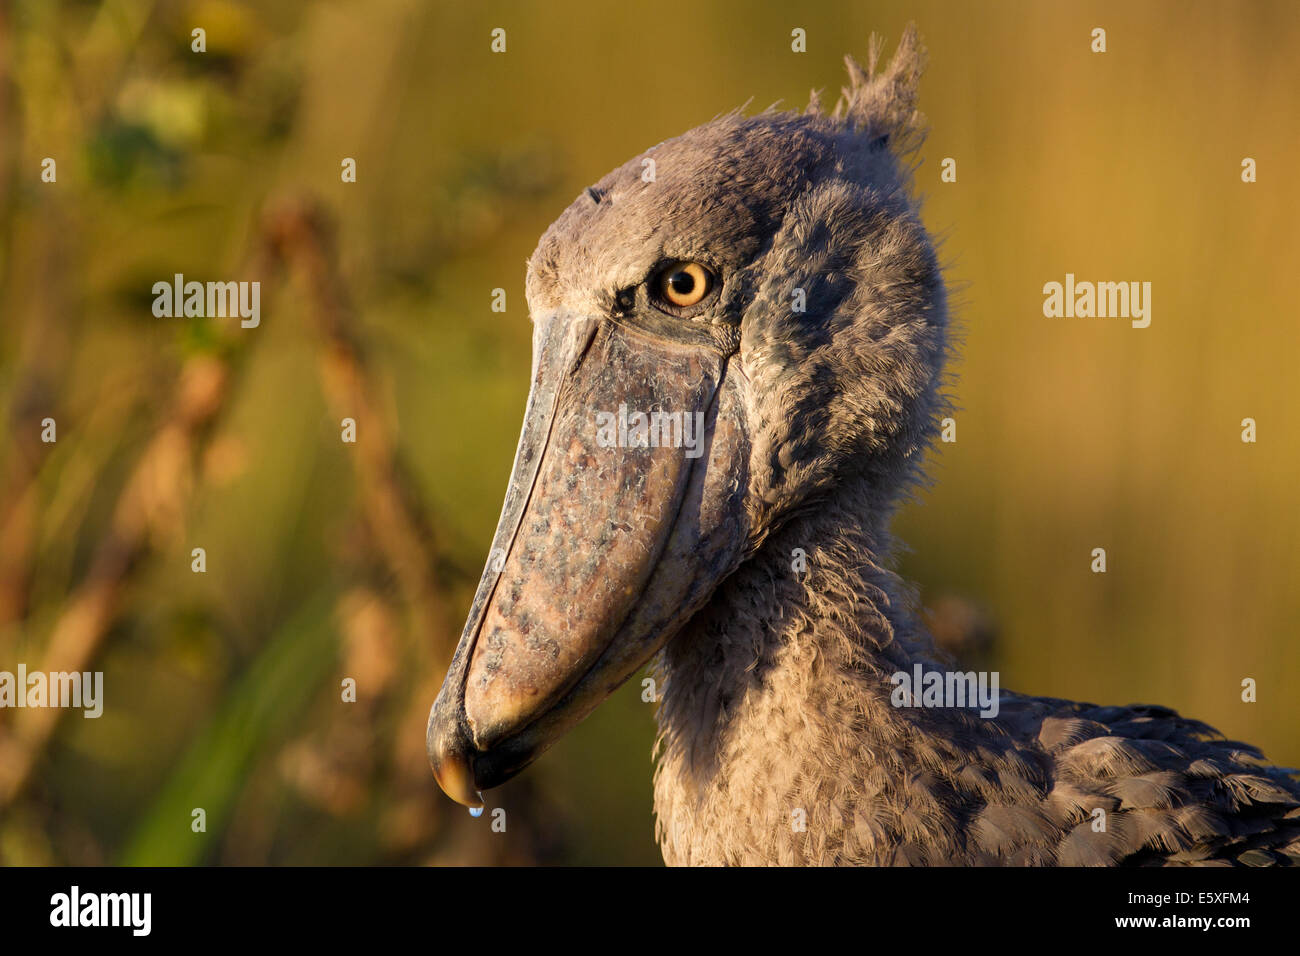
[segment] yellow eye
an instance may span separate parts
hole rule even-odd
[[[702,301],[712,288],[714,278],[708,269],[696,262],[676,262],[661,271],[655,279],[654,290],[658,297],[667,304],[680,308],[692,307]]]

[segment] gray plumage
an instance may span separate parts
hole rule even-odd
[[[890,548],[885,526],[936,416],[946,320],[940,276],[908,192],[903,158],[921,133],[914,102],[924,51],[910,29],[888,67],[875,75],[875,47],[866,72],[849,58],[850,84],[832,115],[729,117],[686,135],[716,142],[751,133],[814,139],[818,146],[782,149],[782,158],[806,156],[828,146],[839,160],[814,159],[814,171],[795,186],[779,183],[790,207],[754,274],[763,276],[741,351],[763,401],[765,455],[755,454],[759,509],[799,508],[720,588],[708,607],[660,653],[659,670],[668,687],[660,708],[655,797],[659,839],[669,863],[1109,865],[1123,863],[1300,863],[1300,786],[1251,746],[1224,740],[1213,729],[1158,706],[1108,707],[1007,694],[995,721],[952,710],[892,707],[888,677],[936,654],[908,612],[910,597],[882,563]],[[786,289],[811,284],[807,315],[790,314]],[[800,546],[809,552],[806,578],[790,574],[790,554]],[[749,171],[782,160],[741,158]],[[796,809],[806,813],[806,833],[791,824]],[[1097,808],[1106,812],[1104,833],[1093,828]],[[884,136],[892,141],[889,154],[870,146]]]
[[[1300,785],[1253,749],[1160,706],[1105,707],[1004,693],[996,719],[962,708],[901,708],[891,705],[892,673],[939,666],[935,648],[912,614],[912,592],[888,569],[890,516],[913,484],[945,404],[942,376],[949,347],[947,306],[940,267],[911,195],[909,155],[924,134],[915,99],[925,53],[910,27],[891,61],[881,68],[874,39],[867,69],[848,58],[849,83],[832,112],[813,102],[806,112],[730,113],[637,156],[580,196],[545,234],[528,267],[528,300],[535,315],[619,315],[618,290],[638,287],[664,260],[705,261],[717,267],[722,285],[708,309],[681,322],[714,334],[727,361],[718,418],[736,424],[747,458],[737,471],[742,543],[732,560],[715,559],[717,581],[681,621],[663,627],[655,667],[662,689],[654,782],[657,835],[670,864],[931,864],[1087,865],[1185,863],[1270,865],[1300,862]],[[509,668],[510,632],[503,623],[482,643],[494,656],[466,680],[481,625],[472,613],[461,653],[430,721],[430,754],[449,794],[470,794],[469,779],[489,787],[526,764],[532,753],[495,764],[488,704],[457,699],[497,687]],[[508,601],[487,578],[476,607]],[[594,704],[580,694],[560,732]],[[525,550],[518,574],[546,558]],[[655,160],[655,181],[643,178],[646,157]],[[807,298],[803,312],[791,307],[796,288]],[[794,570],[792,555],[806,553],[806,571]]]

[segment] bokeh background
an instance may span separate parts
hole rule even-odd
[[[423,726],[486,555],[518,434],[530,366],[523,265],[543,229],[581,189],[638,151],[741,104],[803,106],[814,86],[835,97],[845,52],[864,55],[873,29],[892,41],[915,18],[932,53],[922,101],[933,127],[916,178],[951,279],[965,346],[954,368],[959,440],[935,451],[932,486],[901,514],[902,566],[960,659],[1001,670],[1003,686],[1096,702],[1163,702],[1259,745],[1277,762],[1300,765],[1300,523],[1296,393],[1300,7],[1293,3],[816,3],[794,12],[781,0],[624,5],[583,2],[0,0],[0,668],[104,670],[105,713],[0,710],[0,863],[658,863],[651,818],[652,711],[632,682],[523,776],[488,798],[508,811],[505,835],[440,796],[424,761]],[[1069,272],[1082,279],[1152,281],[1153,324],[1140,331],[1119,320],[1044,319],[1041,286]],[[180,271],[189,279],[262,280],[262,323],[153,317],[150,286]],[[342,416],[359,419],[358,445],[340,442]],[[941,158],[957,158],[958,183],[939,183]],[[1107,548],[1109,573],[1089,572],[1093,547]],[[358,680],[358,703],[340,702],[340,680]],[[1090,30],[1107,29],[1108,53],[1090,52]],[[1258,443],[1240,441],[1242,418],[1258,420]],[[40,182],[42,158],[56,158],[58,183]],[[1241,702],[1241,678],[1258,680],[1258,702]],[[507,30],[507,53],[489,52],[492,28]],[[807,30],[808,53],[790,52],[792,28]],[[342,158],[356,158],[358,182],[340,182]],[[207,53],[190,52],[193,27],[207,30]],[[57,443],[39,441],[43,418],[57,420]],[[207,573],[191,572],[192,548],[206,549]],[[1246,156],[1258,161],[1258,183],[1239,178]],[[206,832],[191,831],[192,808],[206,809]],[[507,312],[490,310],[494,288],[506,290]]]

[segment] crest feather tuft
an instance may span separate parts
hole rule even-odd
[[[845,88],[829,117],[873,139],[886,138],[894,152],[908,152],[920,145],[925,133],[925,117],[916,109],[920,79],[926,64],[926,51],[915,24],[909,23],[889,64],[878,72],[884,40],[874,33],[870,40],[866,69],[851,55],[845,57],[849,83]]]

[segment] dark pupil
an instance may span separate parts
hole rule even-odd
[[[677,294],[683,296],[687,296],[693,291],[695,284],[695,279],[691,274],[685,271],[678,271],[669,278],[669,283],[673,291]]]

